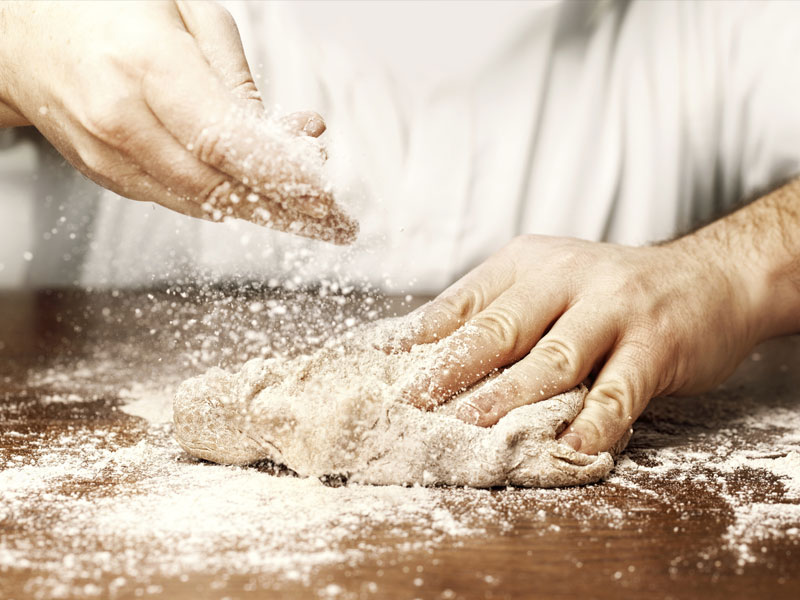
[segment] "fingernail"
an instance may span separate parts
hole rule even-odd
[[[560,440],[561,442],[566,444],[572,448],[576,451],[580,451],[582,444],[582,439],[580,435],[574,432],[570,432],[561,437]]]
[[[314,137],[320,136],[324,129],[324,123],[319,119],[315,117],[310,117],[307,121],[303,128],[303,132],[307,135]]]
[[[480,418],[481,414],[476,408],[468,404],[461,404],[456,411],[456,417],[466,423],[473,425],[477,424]]]
[[[477,410],[481,413],[487,413],[492,410],[495,404],[495,400],[492,396],[482,395],[471,399],[470,403]]]

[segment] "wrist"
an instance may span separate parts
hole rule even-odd
[[[702,261],[725,276],[733,293],[732,308],[742,307],[744,326],[754,344],[773,337],[800,332],[800,221],[800,178],[731,214],[671,243],[684,250],[686,254]]]
[[[763,240],[754,245],[754,259],[762,272],[762,285],[765,289],[763,309],[763,313],[770,316],[774,326],[770,337],[800,332],[800,177],[767,195],[756,203],[762,212],[769,211],[775,222]]]
[[[714,329],[730,342],[731,347],[751,347],[770,336],[766,332],[771,328],[760,318],[764,297],[764,288],[758,281],[758,272],[745,263],[715,236],[701,230],[670,242],[665,246],[675,253],[672,260],[695,273],[691,279],[693,288],[686,290],[687,295],[697,295],[696,301],[708,305],[708,318],[716,321]]]

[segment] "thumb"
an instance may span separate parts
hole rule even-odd
[[[287,115],[281,119],[283,123],[292,134],[299,135],[304,135],[312,137],[319,137],[326,129],[326,125],[323,119],[318,113],[311,111],[300,111]]]
[[[583,409],[568,427],[560,434],[559,439],[577,451],[592,455],[611,450],[629,431],[635,419],[640,415],[654,393],[654,387],[648,381],[652,379],[646,376],[641,367],[641,357],[634,356],[629,352],[621,350],[611,356],[601,371],[585,399]]]
[[[255,84],[251,71],[247,62],[238,28],[230,12],[216,2],[205,1],[199,2],[188,2],[179,0],[175,3],[186,30],[191,34],[211,68],[223,82],[226,88],[256,111],[263,112],[262,98]]]
[[[231,92],[253,110],[259,114],[264,111],[261,94],[258,90],[247,61],[238,28],[232,16],[226,9],[215,2],[188,2],[179,0],[176,4],[182,20],[187,30],[194,38],[201,52],[213,70]],[[287,115],[282,122],[292,134],[319,137],[326,129],[325,123],[320,115],[312,111],[302,111]]]

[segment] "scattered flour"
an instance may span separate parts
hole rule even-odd
[[[142,418],[151,423],[169,423],[173,420],[172,401],[175,391],[174,387],[169,385],[153,388],[139,382],[135,382],[128,388],[124,388],[119,391],[119,397],[127,402],[119,408],[128,415]]]
[[[256,470],[189,462],[173,442],[167,425],[152,425],[145,438],[131,446],[117,446],[114,433],[78,428],[53,440],[41,440],[40,451],[20,462],[6,460],[0,478],[3,499],[0,520],[24,531],[26,536],[3,535],[0,547],[0,570],[30,568],[38,575],[29,582],[29,592],[40,598],[68,597],[77,594],[102,595],[127,583],[143,584],[157,578],[219,573],[251,575],[263,583],[271,578],[307,581],[314,566],[357,562],[408,546],[406,550],[429,551],[445,541],[483,533],[485,523],[498,516],[490,507],[473,517],[458,517],[442,506],[439,493],[423,488],[327,487],[317,479],[274,475]],[[369,531],[392,527],[392,537],[369,543]],[[90,484],[91,494],[75,494],[75,486]],[[91,594],[84,585],[106,581]]]
[[[347,591],[316,576],[327,569],[383,565],[388,568],[402,556],[416,556],[417,564],[431,564],[439,552],[500,535],[561,536],[573,529],[590,540],[606,529],[622,535],[647,535],[649,524],[659,529],[671,519],[678,537],[690,526],[712,534],[708,547],[682,546],[671,559],[670,573],[677,578],[686,570],[730,565],[742,573],[786,551],[800,552],[800,415],[792,388],[781,399],[721,398],[655,401],[640,421],[631,446],[602,485],[565,489],[489,489],[352,486],[334,487],[266,465],[244,468],[209,464],[189,458],[174,441],[169,409],[177,380],[145,376],[108,357],[84,366],[36,370],[24,385],[9,390],[0,407],[0,581],[26,581],[12,598],[127,597],[168,592],[170,581],[189,581],[223,589],[230,579],[246,580],[247,589],[280,591],[291,585],[307,586],[310,597],[344,597]],[[59,427],[35,429],[25,415],[35,410],[59,419]],[[360,597],[381,597],[380,580],[363,589]]]

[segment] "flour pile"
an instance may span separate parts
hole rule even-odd
[[[550,487],[584,484],[606,477],[615,463],[610,452],[591,456],[574,451],[554,438],[580,412],[587,389],[579,388],[545,401],[516,409],[489,429],[466,424],[453,416],[455,405],[481,386],[475,386],[433,412],[423,411],[402,401],[402,390],[435,364],[443,349],[440,344],[417,345],[408,352],[387,353],[376,347],[368,333],[323,348],[309,356],[249,360],[237,374],[214,368],[202,376],[188,380],[178,389],[174,404],[175,433],[180,445],[193,456],[219,463],[243,465],[267,459],[306,477],[334,477],[357,483],[384,485],[454,485],[484,488],[497,486]]]

